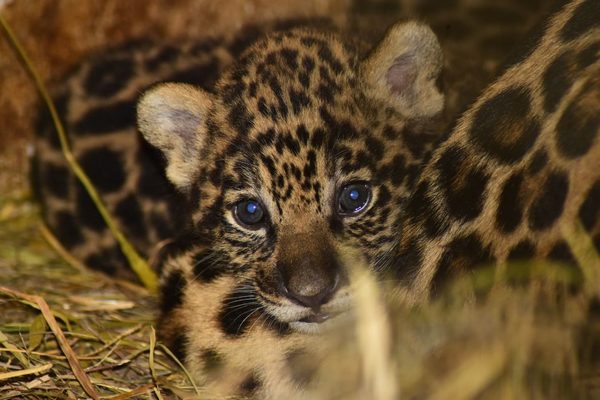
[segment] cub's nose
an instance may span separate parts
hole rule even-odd
[[[312,257],[306,257],[293,265],[281,263],[278,266],[281,279],[281,293],[297,304],[319,311],[320,307],[329,301],[337,290],[340,285],[341,275],[340,277],[341,269],[337,262],[332,258],[323,263],[324,260],[316,260]]]

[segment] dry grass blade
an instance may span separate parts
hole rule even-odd
[[[65,355],[73,373],[86,393],[93,399],[98,399],[99,395],[81,366],[77,357],[71,348],[48,305],[44,299],[38,296],[26,294],[9,288],[0,287],[0,291],[14,297],[20,298],[33,303],[37,304],[50,328],[54,334],[58,342],[61,349]]]
[[[157,382],[156,371],[155,373],[154,362],[154,355],[156,344],[156,332],[154,328],[151,328],[150,338],[149,349],[149,368],[151,372],[152,378],[155,383]]]
[[[156,292],[157,286],[157,276],[144,259],[139,255],[113,220],[92,183],[75,158],[71,150],[63,127],[55,107],[40,77],[14,33],[4,18],[0,14],[0,24],[6,33],[8,37],[10,45],[15,49],[20,59],[24,64],[28,73],[32,76],[39,91],[50,112],[54,124],[58,134],[61,146],[66,160],[73,172],[85,188],[91,199],[115,238],[118,242],[131,267],[145,286],[152,292]]]
[[[186,377],[191,384],[196,394],[196,395],[201,396],[200,391],[190,373],[189,372],[177,357],[165,346],[159,343],[159,347],[174,361],[175,361],[184,373]]]
[[[11,343],[10,342],[8,338],[0,330],[0,343],[4,345],[8,351],[12,353],[15,358],[26,368],[27,368],[31,365],[30,364],[26,357],[22,354],[23,351],[19,349]]]
[[[108,399],[113,400],[125,400],[139,396],[147,393],[153,390],[154,389],[154,385],[152,384],[148,384],[143,386],[122,394],[108,398]]]
[[[48,363],[35,367],[29,368],[22,370],[4,373],[0,373],[0,382],[22,376],[35,374],[39,374],[44,373],[52,369],[53,365],[52,363]]]
[[[143,325],[139,324],[127,330],[110,341],[101,347],[85,355],[85,357],[91,357],[95,356],[104,351],[108,349],[118,342],[142,329]]]

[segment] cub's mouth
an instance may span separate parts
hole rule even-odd
[[[314,334],[322,332],[333,326],[344,312],[316,312],[318,313],[313,313],[296,321],[290,322],[288,323],[291,329],[297,332],[302,333]]]
[[[333,314],[321,312],[317,312],[319,313],[314,313],[310,315],[299,320],[297,321],[300,322],[304,322],[312,324],[320,324],[328,320],[334,316]]]
[[[334,326],[343,315],[350,314],[349,306],[344,298],[342,301],[336,301],[321,308],[315,309],[309,309],[295,305],[282,305],[274,306],[273,304],[265,307],[265,311],[273,318],[283,323],[288,325],[291,330],[302,333],[317,333]]]

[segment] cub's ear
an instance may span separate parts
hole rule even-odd
[[[165,83],[153,87],[146,91],[138,102],[137,111],[137,121],[139,129],[147,141],[165,155],[167,161],[166,176],[181,191],[187,192],[198,171],[199,154],[205,143],[207,130],[206,121],[212,102],[209,94],[190,85],[185,84]]]
[[[416,22],[396,23],[389,29],[385,37],[362,64],[360,72],[365,91],[369,95],[389,103],[407,118],[416,118],[431,117],[441,112],[444,106],[444,95],[437,86],[437,81],[441,73],[443,61],[442,52],[436,36],[428,26]]]

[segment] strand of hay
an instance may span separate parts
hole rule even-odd
[[[76,355],[69,344],[62,330],[58,324],[53,314],[45,300],[38,296],[26,294],[15,290],[0,286],[0,291],[13,297],[19,298],[37,305],[43,316],[56,338],[62,351],[66,357],[73,373],[86,393],[94,400],[99,399],[99,395],[89,378],[82,368]],[[53,366],[50,363],[50,368]]]

